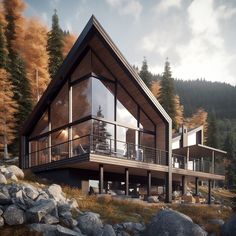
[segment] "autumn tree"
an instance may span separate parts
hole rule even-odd
[[[76,40],[76,36],[72,34],[68,33],[65,35],[64,36],[64,42],[63,53],[63,57],[65,58],[71,49],[74,44]]]
[[[36,103],[41,96],[45,90],[49,82],[50,78],[48,71],[48,56],[46,48],[47,44],[47,28],[41,22],[36,19],[30,19],[27,23],[26,27],[26,31],[24,37],[25,45],[22,55],[26,63],[26,67],[27,77],[30,83],[32,94],[34,94],[33,100],[34,104]]]
[[[147,61],[145,57],[144,58],[141,69],[139,73],[139,74],[141,78],[147,86],[149,88],[151,88],[152,78],[152,74],[149,72],[148,67]]]
[[[172,76],[172,74],[169,61],[167,60],[166,59],[164,70],[160,83],[161,88],[160,93],[160,102],[163,107],[172,119],[172,123],[173,129],[177,129],[176,114],[176,106],[174,88],[174,82]]]
[[[59,19],[56,10],[55,11],[52,17],[52,29],[48,32],[47,49],[49,57],[49,65],[48,63],[50,77],[53,78],[56,74],[63,61],[63,48],[64,44],[63,37],[63,32],[60,27],[59,24]]]
[[[25,63],[19,53],[23,43],[22,37],[23,25],[24,20],[22,16],[22,12],[25,6],[24,2],[20,0],[15,0],[7,1],[9,0],[4,0],[4,11],[6,22],[5,33],[7,45],[8,55],[7,66],[7,70],[10,76],[11,83],[13,87],[13,98],[16,103],[18,108],[15,114],[16,121],[15,126],[16,132],[20,132],[18,131],[28,116],[32,109],[30,85],[26,77]],[[18,152],[19,141],[19,137],[17,136],[13,146],[13,152],[17,154]]]
[[[175,95],[174,100],[176,112],[175,118],[177,126],[178,127],[180,127],[184,122],[184,107],[181,103],[180,100],[179,95]]]
[[[13,98],[13,89],[12,85],[10,81],[10,77],[6,70],[7,66],[7,56],[6,43],[2,25],[2,23],[0,20],[0,89],[0,144],[0,156],[5,158],[6,160],[9,156],[8,151],[8,145],[11,144],[15,137],[15,133],[14,129],[15,123],[15,117],[14,117],[16,110],[17,106],[16,103]]]
[[[157,99],[158,101],[160,98],[161,88],[160,81],[154,81],[151,86],[151,91],[153,94]]]
[[[195,128],[202,125],[204,129],[204,142],[206,142],[207,138],[207,130],[208,126],[207,121],[208,114],[204,109],[200,108],[199,108],[196,113],[195,113],[190,117],[185,119],[185,124],[186,124],[188,128]]]

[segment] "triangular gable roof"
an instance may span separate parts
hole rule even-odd
[[[195,133],[201,130],[203,131],[203,126],[202,125],[194,128],[189,129],[187,134],[189,135],[193,133]],[[180,139],[182,134],[180,133],[174,133],[172,136],[172,140],[176,140]]]
[[[103,28],[96,18],[92,14],[92,16],[85,27],[60,67],[56,75],[52,80],[48,86],[46,90],[35,107],[33,111],[26,122],[22,130],[23,136],[27,131],[33,127],[36,118],[40,117],[48,104],[52,101],[53,94],[60,90],[65,81],[67,76],[75,65],[75,64],[83,50],[86,44],[86,41],[95,34],[98,34],[100,39],[104,40],[107,45],[112,52],[113,56],[115,56],[133,79],[137,82],[138,86],[142,89],[143,93],[150,101],[157,110],[163,119],[168,123],[170,128],[172,122],[170,117],[163,108],[152,93],[147,87],[143,81],[136,72],[130,65],[119,50]]]

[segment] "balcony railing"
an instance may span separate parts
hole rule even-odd
[[[28,167],[32,167],[69,158],[85,155],[89,153],[108,156],[111,157],[125,159],[141,162],[150,163],[161,165],[168,165],[167,161],[168,159],[168,152],[163,150],[158,149],[121,141],[108,138],[100,136],[92,135],[86,135],[75,139],[48,147],[34,152],[29,153],[27,157],[28,161]],[[196,160],[192,162],[192,168],[189,165],[191,162],[187,163],[187,158],[184,156],[173,154],[172,157],[172,165],[174,168],[187,169],[204,172],[211,173],[211,163],[205,160],[204,163],[200,163]]]

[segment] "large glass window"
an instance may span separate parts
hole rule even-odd
[[[104,118],[111,121],[114,121],[114,83],[100,80],[95,78],[92,78],[92,93],[93,99],[92,114],[96,117],[100,118]]]
[[[46,132],[48,132],[49,128],[48,112],[46,111],[42,116],[36,125],[30,137],[30,138],[33,137],[37,136]]]
[[[117,153],[120,155],[124,156],[135,157],[138,141],[138,134],[136,130],[131,129],[119,126],[117,126],[116,133],[117,136],[116,141],[117,139],[116,143]]]
[[[38,147],[38,154],[37,158],[38,160],[38,164],[44,164],[49,162],[49,141],[48,136],[47,136],[40,138],[37,143]]]
[[[51,123],[52,129],[54,129],[64,125],[68,123],[69,122],[68,115],[68,85],[66,82],[65,84],[57,96],[54,100],[51,105]]]
[[[54,161],[62,159],[69,157],[69,153],[68,134],[68,129],[66,128],[52,133],[51,136],[51,142],[52,146],[51,151],[51,157],[52,161]]]
[[[114,125],[107,123],[103,121],[95,120],[93,120],[93,140],[92,147],[93,145],[93,150],[97,152],[101,152],[105,154],[109,154],[114,151]]]
[[[83,154],[88,152],[90,147],[89,148],[90,139],[89,134],[91,134],[92,124],[92,120],[89,120],[82,123],[72,126],[72,140],[73,138],[72,145],[72,151],[74,156],[77,155]]]
[[[129,126],[137,127],[137,118],[136,120],[137,114],[137,106],[132,99],[119,84],[117,87],[117,122],[119,122],[125,124]]]
[[[92,105],[92,96],[91,79],[87,79],[85,80],[80,82],[72,87],[72,120],[75,121],[84,117],[91,115]]]

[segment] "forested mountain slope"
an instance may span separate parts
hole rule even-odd
[[[202,80],[197,80],[187,81],[179,80],[175,79],[174,81],[176,93],[180,96],[180,100],[184,107],[185,114],[187,117],[194,113],[197,109],[201,107],[205,109],[208,113],[215,112],[217,119],[236,119],[236,87],[225,83],[213,82]]]

